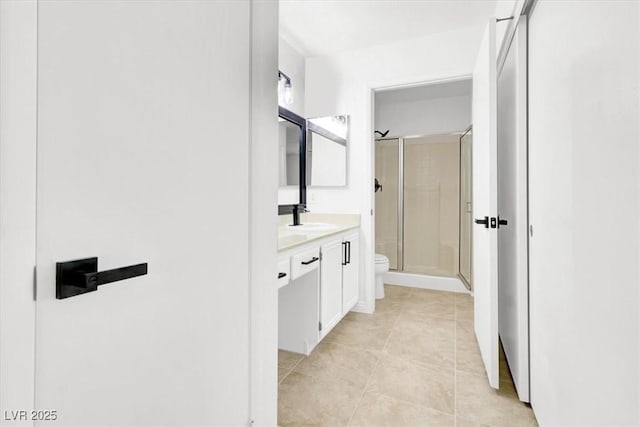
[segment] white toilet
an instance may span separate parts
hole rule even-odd
[[[380,254],[375,254],[375,298],[380,299],[384,298],[384,286],[383,277],[385,273],[389,271],[389,261],[387,257]]]

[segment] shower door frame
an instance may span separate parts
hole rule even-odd
[[[374,139],[374,144],[380,141],[398,141],[398,182],[397,213],[397,256],[396,269],[390,269],[390,271],[401,273],[448,278],[461,278],[460,267],[460,261],[461,217],[460,212],[461,198],[461,175],[462,167],[461,163],[462,159],[461,152],[461,138],[472,130],[472,126],[469,127],[463,131],[457,131],[438,133],[419,135],[411,135],[399,137],[388,136]],[[455,135],[459,135],[458,141],[460,170],[458,172],[459,177],[458,204],[458,214],[459,218],[458,225],[458,259],[457,272],[452,276],[427,274],[408,271],[404,269],[404,139],[425,138],[441,135]],[[470,286],[466,280],[461,279],[464,286],[470,290]],[[374,158],[375,156],[375,145],[374,146]]]
[[[472,276],[467,279],[462,272],[462,231],[462,223],[463,219],[462,212],[462,172],[463,168],[462,159],[462,139],[473,130],[473,125],[471,125],[459,136],[459,154],[460,152],[459,159],[460,164],[459,169],[459,193],[458,197],[459,203],[459,236],[458,247],[459,251],[458,264],[458,276],[461,280],[464,286],[470,291],[472,291],[472,287],[471,283],[473,279]],[[472,274],[473,268],[473,256],[472,252],[473,244],[473,220],[470,226],[469,242],[471,255],[469,260],[470,268],[470,275]],[[472,177],[473,169],[473,159],[471,158],[468,164],[470,180],[471,181],[469,190],[471,195],[473,194],[473,181]],[[473,139],[471,143],[473,145]],[[472,152],[469,154],[472,156]],[[467,202],[471,204],[473,202]]]

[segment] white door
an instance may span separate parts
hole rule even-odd
[[[343,242],[341,238],[330,242],[321,246],[320,283],[320,321],[321,325],[320,336],[323,337],[336,325],[341,318],[342,310],[342,272],[344,260],[343,255]]]
[[[39,3],[38,18],[37,304],[35,408],[57,411],[57,422],[43,421],[41,425],[246,425],[249,418],[249,294],[248,290],[249,94],[250,11],[248,1],[206,2],[153,1],[145,2],[91,1],[87,2],[49,1]],[[147,262],[149,274],[100,286],[96,291],[56,300],[56,262],[97,257],[99,271]]]
[[[472,276],[474,281],[474,318],[475,332],[490,385],[494,388],[499,388],[498,353],[498,308],[497,233],[494,227],[497,215],[497,138],[496,51],[495,20],[490,20],[481,43],[473,75],[473,98],[472,103],[473,139],[472,150],[473,200],[472,207],[474,219]]]
[[[343,249],[343,265],[343,287],[342,291],[343,295],[343,306],[342,311],[343,315],[350,311],[358,301],[359,293],[359,231],[346,236],[344,240]]]
[[[529,373],[528,248],[527,187],[527,134],[526,17],[521,17],[498,79],[498,202],[500,219],[507,224],[498,224],[499,296],[499,332],[505,354],[520,400],[529,402]]]

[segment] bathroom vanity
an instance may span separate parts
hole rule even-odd
[[[355,214],[301,214],[302,225],[291,226],[292,219],[290,215],[280,216],[278,250],[279,326],[279,348],[290,351],[309,355],[313,349],[356,304],[359,297],[359,238],[360,216]]]

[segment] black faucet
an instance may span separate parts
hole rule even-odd
[[[291,225],[296,226],[301,225],[300,220],[300,211],[304,212],[305,210],[303,206],[301,205],[294,205],[292,209],[293,220],[293,224]]]

